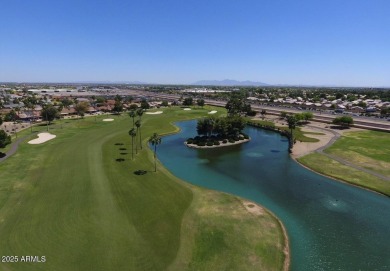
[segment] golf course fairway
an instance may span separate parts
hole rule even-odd
[[[27,144],[28,139],[20,145],[16,153],[0,164],[0,251],[1,259],[0,270],[283,270],[285,266],[287,241],[281,225],[276,218],[264,209],[257,213],[249,209],[257,207],[237,197],[193,186],[176,178],[158,162],[155,173],[153,153],[146,142],[153,133],[164,134],[176,132],[172,122],[206,116],[214,107],[185,111],[180,108],[164,108],[162,114],[142,115],[142,147],[132,148],[129,131],[132,127],[132,121],[126,113],[121,116],[110,116],[114,121],[102,122],[102,117],[63,121],[62,125],[52,124],[49,131],[57,137],[42,144],[33,145]],[[147,170],[145,175],[134,175],[135,170]],[[34,128],[35,132],[47,129],[43,126]],[[18,136],[28,135],[31,131],[25,131]],[[219,107],[217,115],[223,113]]]

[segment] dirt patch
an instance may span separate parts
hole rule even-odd
[[[251,202],[247,201],[242,201],[242,203],[247,211],[254,215],[259,216],[264,215],[264,209],[261,207]]]

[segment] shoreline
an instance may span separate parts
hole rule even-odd
[[[379,191],[374,190],[367,187],[362,186],[357,184],[352,183],[342,179],[339,179],[330,175],[318,172],[302,163],[297,159],[293,157],[292,158],[293,160],[301,166],[315,173],[333,180],[336,181],[349,185],[372,192],[376,193],[376,194],[390,198],[390,196]]]
[[[165,170],[171,174],[178,181],[190,187],[193,186],[210,190],[215,191],[219,193],[223,193],[239,199],[243,203],[244,199],[245,200],[252,203],[257,206],[261,207],[262,209],[273,217],[274,217],[281,229],[284,240],[284,246],[282,251],[285,257],[283,263],[282,271],[289,271],[291,264],[290,241],[287,231],[283,223],[274,213],[264,206],[259,203],[254,202],[248,199],[232,194],[217,190],[213,189],[206,188],[192,184],[176,176],[165,167],[161,161],[157,158],[159,163],[163,168]],[[181,129],[173,123],[171,121],[170,124],[174,127],[174,131],[161,134],[159,135],[162,137],[168,136],[174,134],[180,133]],[[249,142],[252,138],[241,140],[246,142],[240,142],[230,143],[231,145],[235,145],[244,143]],[[203,146],[211,148],[214,146]],[[227,146],[228,142],[222,146]],[[189,147],[186,142],[183,143]],[[198,147],[204,147],[202,146],[195,146]],[[217,147],[222,147],[221,146],[216,146]]]
[[[249,142],[252,139],[248,138],[250,139],[245,139],[237,141],[233,143],[228,142],[226,143],[221,143],[220,141],[220,145],[207,146],[200,146],[193,144],[188,144],[185,140],[184,145],[185,145],[190,148],[199,149],[210,149],[215,148],[226,147],[230,146],[237,145]]]
[[[344,131],[338,132],[331,130],[324,125],[326,127],[321,127],[321,125],[317,123],[318,127],[304,127],[308,130],[314,131],[314,132],[319,130],[323,132],[325,131],[329,134],[333,134],[331,137],[323,136],[326,140],[313,143],[302,142],[298,142],[294,144],[293,151],[290,156],[293,160],[301,166],[315,173],[333,180],[362,189],[381,195],[381,196],[390,197],[390,196],[386,194],[381,192],[358,184],[326,174],[319,172],[304,164],[299,161],[298,159],[305,156],[316,152],[320,154],[322,153],[318,151],[329,147],[342,135]],[[350,129],[347,131],[359,131],[362,129],[358,129]],[[311,135],[312,137],[316,138],[320,135]],[[311,148],[306,147],[311,143]],[[294,154],[294,146],[296,151]],[[337,132],[338,136],[335,135]]]

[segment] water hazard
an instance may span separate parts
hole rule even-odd
[[[278,134],[271,132],[249,127],[245,129],[252,139],[249,143],[211,150],[201,150],[186,148],[183,143],[189,137],[194,137],[196,121],[176,123],[182,130],[179,134],[163,137],[163,143],[158,148],[158,157],[167,168],[177,176],[193,184],[237,195],[254,201],[264,206],[276,214],[286,227],[290,240],[291,256],[291,270],[298,271],[307,270],[311,271],[322,270],[390,270],[390,199],[365,190],[334,181],[305,169],[290,158],[287,149],[287,141]]]

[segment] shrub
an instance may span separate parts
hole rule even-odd
[[[206,142],[202,141],[200,141],[196,144],[199,146],[205,146],[206,144]]]
[[[2,152],[0,152],[0,158],[2,158],[6,156],[6,154]]]
[[[252,110],[247,112],[247,116],[256,116],[256,111]]]
[[[233,137],[234,141],[239,141],[240,140],[238,136],[234,136],[236,137]]]
[[[214,145],[219,146],[220,144],[220,142],[218,141],[214,141]]]
[[[215,144],[211,141],[209,141],[208,143],[207,141],[207,146],[213,146]]]
[[[223,139],[222,143],[225,144],[229,141],[227,139]]]
[[[187,144],[193,144],[193,139],[188,139],[187,142]]]
[[[143,170],[138,170],[134,171],[134,174],[139,175],[143,175],[147,173],[147,171]]]
[[[231,137],[228,141],[230,142],[228,143],[235,143],[237,141],[232,138]]]
[[[245,140],[246,139],[249,139],[249,136],[248,135],[244,135]]]
[[[243,140],[244,138],[245,137],[240,135],[239,138],[239,140]]]

